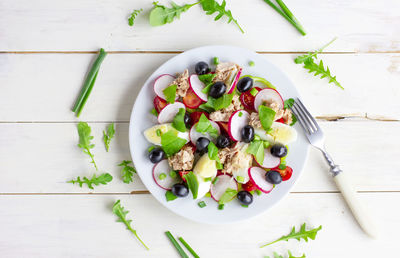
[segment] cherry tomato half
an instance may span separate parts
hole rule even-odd
[[[242,185],[243,190],[248,191],[248,192],[253,191],[257,189],[256,185],[254,184],[252,180],[249,180],[247,183]]]
[[[186,182],[186,180],[184,176],[190,172],[191,171],[179,171],[179,175],[184,182]]]
[[[167,104],[167,102],[161,98],[157,96],[156,96],[153,101],[154,107],[159,114],[160,112]]]
[[[190,116],[191,120],[193,125],[199,121],[201,115],[203,114],[208,118],[209,118],[209,114],[207,112],[201,111],[196,111],[190,114]]]
[[[247,90],[249,91],[243,92],[240,96],[240,100],[243,105],[247,110],[254,111],[254,104],[255,96],[251,95],[251,90]],[[257,89],[259,91],[262,89],[258,87],[255,87],[255,89]]]
[[[229,131],[228,123],[226,122],[217,122],[217,123],[225,134],[229,135],[228,129]]]
[[[183,96],[183,104],[187,107],[191,109],[195,109],[199,107],[203,102],[200,98],[197,97],[193,91],[189,88],[186,94],[184,98]]]
[[[282,180],[282,181],[286,181],[290,179],[293,173],[293,171],[291,167],[290,166],[286,166],[286,168],[282,170],[280,169],[273,169],[276,170],[281,174]]]

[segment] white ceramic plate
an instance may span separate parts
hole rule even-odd
[[[293,175],[290,180],[281,183],[270,193],[259,196],[254,195],[253,203],[247,208],[243,208],[236,199],[225,205],[224,210],[217,210],[217,203],[210,198],[202,198],[208,206],[201,208],[196,204],[200,201],[191,199],[191,194],[185,198],[179,198],[168,203],[165,198],[165,191],[156,185],[152,177],[153,164],[149,161],[147,149],[150,145],[143,136],[143,131],[157,123],[156,118],[149,112],[153,107],[153,100],[155,96],[153,89],[153,81],[161,74],[174,74],[188,68],[190,73],[194,73],[194,65],[201,60],[211,64],[214,57],[218,57],[221,62],[233,61],[243,67],[242,75],[247,74],[263,77],[271,82],[281,94],[283,98],[300,97],[293,84],[284,73],[260,55],[250,50],[231,46],[206,46],[187,51],[170,59],[155,71],[146,82],[137,97],[132,111],[129,130],[129,141],[132,158],[141,179],[147,188],[158,201],[173,212],[193,221],[211,224],[221,224],[234,222],[250,218],[265,212],[287,195],[298,179],[305,163],[308,153],[308,143],[303,133],[298,133],[298,140],[289,146],[290,151],[286,163],[293,168]],[[249,68],[248,61],[254,61],[255,66]],[[299,124],[294,126],[300,132]]]

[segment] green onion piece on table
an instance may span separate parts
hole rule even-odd
[[[200,257],[191,247],[182,237],[177,238],[179,239],[179,240],[187,249],[195,258],[200,258]]]
[[[174,246],[182,258],[189,258],[189,257],[182,248],[176,240],[172,235],[169,230],[165,232],[166,235]]]

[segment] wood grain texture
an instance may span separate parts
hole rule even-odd
[[[398,85],[400,78],[399,66],[400,54],[337,54],[321,55],[321,58],[346,89],[342,90],[324,80],[319,79],[311,75],[300,65],[296,65],[293,61],[295,54],[264,54],[265,58],[283,70],[294,83],[301,93],[305,102],[314,115],[322,117],[355,116],[387,119],[400,120],[400,89]],[[0,101],[1,105],[0,114],[0,121],[7,122],[53,122],[78,121],[70,110],[82,86],[86,72],[90,64],[94,60],[95,54],[35,54],[31,55],[11,54],[0,54],[0,82],[1,88]],[[110,54],[106,58],[102,66],[92,93],[81,116],[81,120],[96,121],[129,121],[131,110],[137,95],[145,81],[156,68],[175,54]]]
[[[39,1],[21,0],[1,0],[0,8],[0,51],[92,51],[102,47],[108,50],[183,50],[208,44],[232,44],[262,51],[308,51],[321,46],[335,36],[339,36],[340,40],[327,51],[365,52],[378,51],[400,51],[400,21],[399,16],[400,2],[395,0],[348,1],[344,0],[317,1],[309,0],[301,1],[289,0],[285,2],[305,27],[308,35],[304,38],[286,21],[264,2],[260,0],[241,1],[235,0],[228,1],[228,7],[247,33],[243,34],[232,24],[226,24],[226,17],[215,23],[212,17],[204,15],[199,5],[182,15],[180,20],[162,27],[151,27],[148,23],[148,14],[151,7],[151,0],[122,0],[118,1],[106,0],[84,0],[59,1],[43,0]],[[142,7],[145,11],[138,17],[134,27],[128,26],[127,19],[131,11]],[[183,3],[188,1],[177,0],[176,3]]]
[[[116,138],[111,142],[110,153],[105,152],[104,145],[102,141],[102,131],[106,128],[107,123],[91,123],[96,146],[93,152],[97,163],[101,171],[107,171],[113,175],[114,179],[109,185],[96,187],[94,192],[86,187],[80,188],[76,185],[67,184],[66,181],[79,176],[89,176],[96,171],[89,162],[89,158],[77,147],[78,139],[75,123],[40,123],[6,124],[2,123],[0,127],[0,162],[1,166],[0,181],[0,193],[127,193],[134,191],[146,189],[136,176],[134,184],[123,184],[120,178],[120,168],[116,165],[124,159],[130,160],[128,141],[128,123],[120,123],[116,124]],[[400,154],[400,149],[398,148],[400,123],[396,122],[387,122],[345,121],[347,122],[321,122],[321,126],[327,135],[327,149],[342,168],[353,180],[357,190],[362,191],[400,191],[400,167],[394,165]],[[328,167],[319,151],[312,149],[303,175],[292,191],[299,192],[313,192],[338,191],[328,172]]]

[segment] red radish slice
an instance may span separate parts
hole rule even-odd
[[[228,124],[228,129],[230,137],[235,141],[241,141],[242,137],[241,135],[241,131],[244,126],[248,125],[250,117],[249,113],[247,111],[243,110],[238,110],[233,113],[230,118]]]
[[[158,163],[154,165],[153,170],[153,178],[156,184],[160,187],[166,190],[171,190],[172,186],[180,181],[179,178],[180,178],[178,174],[173,178],[171,177],[169,173],[173,170],[169,165],[168,160],[165,159]],[[163,172],[166,176],[162,181],[159,177]]]
[[[172,122],[175,116],[179,111],[180,107],[181,108],[185,109],[185,105],[183,103],[179,102],[176,102],[172,104],[169,104],[162,109],[158,116],[158,121],[160,124]]]
[[[166,100],[165,93],[164,95],[163,90],[167,88],[175,79],[175,77],[169,74],[165,74],[161,75],[155,80],[154,85],[154,91],[156,94],[156,95],[165,100]],[[176,100],[178,97],[177,95],[177,97]]]
[[[259,165],[264,168],[274,168],[280,165],[281,161],[282,160],[278,157],[273,156],[270,151],[270,148],[266,149],[264,149],[264,158],[263,163],[262,165],[257,163]]]
[[[189,134],[190,141],[191,141],[193,145],[196,145],[197,140],[201,137],[205,137],[211,141],[215,143],[216,141],[216,137],[211,137],[209,134],[209,133],[202,134],[202,133],[196,131],[196,127],[197,123],[191,127]],[[220,129],[219,125],[215,122],[214,121],[210,121],[210,122],[214,128],[218,131],[218,134],[220,134]]]
[[[205,87],[204,83],[201,81],[200,80],[197,74],[194,74],[189,77],[189,81],[190,87],[193,91],[196,96],[203,101],[208,101],[207,94],[203,92],[202,91]]]
[[[264,102],[269,102],[267,103],[275,102],[278,104],[280,109],[283,109],[284,107],[284,102],[282,98],[278,92],[274,89],[270,88],[266,88],[258,92],[255,98],[254,103],[255,110],[258,111],[258,108],[261,104],[262,106]]]
[[[218,179],[213,179],[218,181],[214,182],[216,183],[211,185],[210,192],[211,196],[214,200],[218,202],[221,197],[226,191],[229,188],[236,190],[238,189],[238,186],[234,178],[229,175],[221,175],[216,177]]]
[[[239,71],[236,72],[236,74],[234,74],[232,82],[228,90],[227,89],[228,93],[229,94],[233,93],[233,92],[235,89],[237,83],[240,77],[242,70],[242,68],[240,68]]]
[[[269,183],[265,178],[265,174],[268,173],[263,169],[259,167],[250,167],[248,171],[250,179],[259,190],[265,193],[267,193],[271,192],[273,188],[273,184]]]

